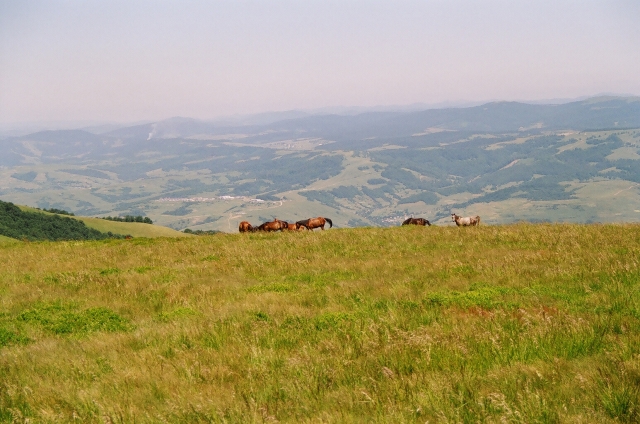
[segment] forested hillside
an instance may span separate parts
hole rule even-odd
[[[110,233],[104,233],[88,227],[81,221],[71,218],[54,214],[35,213],[23,211],[12,203],[0,201],[0,235],[16,239],[23,239],[31,241],[42,241],[47,240],[51,241],[72,240],[99,240],[109,238],[122,238],[123,236]]]

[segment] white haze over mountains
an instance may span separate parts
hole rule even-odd
[[[374,110],[404,110],[475,105],[494,100],[536,102],[546,99],[576,99],[604,93],[640,95],[640,2],[633,0],[594,1],[544,0],[524,3],[503,0],[469,1],[341,1],[163,1],[24,1],[0,0],[0,128],[5,132],[30,126],[30,130],[129,125],[180,116],[219,122],[264,122],[277,118],[281,112],[319,114],[330,113],[351,114]]]
[[[458,102],[443,102],[435,104],[418,103],[409,105],[399,105],[364,107],[327,107],[310,110],[298,110],[265,112],[256,114],[224,116],[213,119],[198,119],[186,117],[174,117],[162,119],[154,122],[149,120],[134,122],[76,122],[72,121],[20,123],[4,125],[0,124],[0,137],[17,137],[41,131],[52,130],[80,129],[95,134],[105,134],[119,129],[141,125],[150,124],[154,127],[180,122],[198,122],[223,127],[266,125],[279,121],[313,116],[332,115],[351,116],[371,112],[412,112],[438,109],[459,108],[465,108],[479,106],[488,102],[480,102],[460,101]],[[522,103],[542,105],[554,105],[565,104],[590,98],[586,95],[573,99],[546,99],[535,101],[523,101]],[[599,95],[594,98],[608,97],[635,98],[636,96],[605,93]],[[149,134],[147,140],[153,138],[154,134],[153,129]],[[163,132],[163,136],[167,136],[167,132]]]

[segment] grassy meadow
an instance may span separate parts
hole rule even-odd
[[[102,232],[111,232],[115,234],[128,234],[134,237],[144,237],[148,238],[159,237],[192,237],[191,235],[180,232],[167,227],[143,223],[131,222],[123,222],[111,221],[99,218],[83,217],[73,217],[84,222],[87,227],[95,229]]]
[[[512,225],[472,228],[440,227],[365,228],[277,234],[222,234],[213,236],[76,242],[0,243],[0,422],[396,422],[496,422],[547,423],[638,422],[640,418],[640,225]]]

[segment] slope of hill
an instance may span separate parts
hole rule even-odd
[[[191,235],[183,233],[167,227],[143,223],[133,222],[121,222],[113,221],[97,218],[78,216],[72,218],[84,223],[88,227],[104,233],[123,234],[130,235],[134,237],[147,237],[151,238],[160,237],[192,237]],[[24,206],[20,206],[21,209],[34,212],[49,214],[48,212],[39,211],[37,209]]]
[[[17,239],[23,239],[33,241],[39,241],[48,240],[52,241],[71,240],[102,240],[108,238],[114,238],[123,237],[123,235],[103,233],[97,230],[88,227],[82,222],[72,218],[55,214],[50,214],[30,212],[26,212],[11,203],[0,201],[0,235]]]
[[[640,225],[519,225],[464,228],[438,227],[339,229],[313,233],[241,234],[184,238],[3,245],[0,257],[0,370],[0,421],[61,422],[519,422],[565,422],[630,423],[640,421],[639,363],[640,335]]]
[[[0,244],[11,243],[18,242],[18,240],[16,239],[1,235],[0,236]]]
[[[127,234],[136,237],[146,237],[150,238],[161,237],[192,237],[191,235],[166,227],[158,225],[140,223],[118,222],[110,221],[98,218],[84,217],[77,217],[75,218],[85,223],[87,227],[95,229],[102,232],[109,232],[121,234]]]

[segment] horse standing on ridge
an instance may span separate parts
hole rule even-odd
[[[416,225],[429,226],[431,225],[429,221],[423,218],[415,218],[411,217],[403,221],[402,225]]]
[[[308,230],[312,230],[319,227],[322,231],[327,221],[332,229],[332,220],[328,218],[320,217],[316,218],[312,218],[296,222],[297,228],[304,227]]]
[[[252,232],[254,231],[253,227],[250,223],[246,221],[243,221],[239,223],[239,232],[243,233],[248,232]]]
[[[282,231],[282,230],[287,228],[287,223],[283,221],[281,221],[274,217],[274,221],[268,222],[266,222],[257,227],[254,231],[264,231],[268,232],[277,231]]]
[[[291,223],[285,222],[286,225],[286,229],[290,231],[296,231],[300,229],[300,226],[296,223]]]
[[[450,215],[452,216],[452,220],[455,222],[457,226],[478,226],[480,223],[480,216],[470,217],[461,217],[453,213]]]

